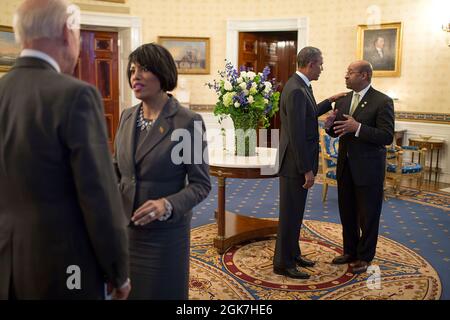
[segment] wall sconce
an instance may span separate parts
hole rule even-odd
[[[448,25],[442,25],[442,30],[447,33],[446,36],[446,41],[448,46],[450,47],[450,23],[446,24]]]
[[[450,32],[450,23],[446,24],[448,25],[442,25],[442,30],[446,32]]]

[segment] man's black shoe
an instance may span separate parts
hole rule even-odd
[[[357,274],[364,273],[366,272],[370,263],[365,261],[357,261],[349,265],[351,270],[350,270],[353,274]]]
[[[301,267],[313,267],[315,264],[315,262],[311,260],[300,256],[295,259],[298,266],[299,265]]]
[[[276,267],[274,267],[274,273],[280,275],[284,275],[284,276],[296,279],[309,279],[310,277],[310,275],[304,272],[299,271],[295,268],[289,268],[285,269]]]
[[[353,262],[357,260],[357,259],[350,255],[346,254],[343,255],[335,257],[332,261],[332,264],[336,264],[340,265],[341,264],[345,264]]]

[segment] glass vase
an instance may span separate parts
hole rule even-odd
[[[245,156],[247,157],[256,155],[257,137],[258,119],[254,115],[250,114],[239,114],[231,117],[233,121],[234,127],[234,137],[235,155],[240,156]]]

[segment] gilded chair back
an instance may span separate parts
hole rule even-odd
[[[337,159],[338,155],[338,150],[339,138],[334,138],[329,136],[323,128],[319,129],[320,139],[320,143],[321,151],[320,153],[323,178],[322,202],[326,200],[326,198],[328,189],[328,185],[337,185],[336,174]]]

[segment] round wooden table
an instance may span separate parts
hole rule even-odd
[[[430,154],[429,173],[429,181],[431,181],[432,172],[435,171],[435,182],[438,182],[439,165],[439,161],[440,151],[444,145],[444,140],[440,139],[425,139],[417,137],[418,138],[409,138],[409,146],[416,146],[420,148],[426,148],[428,153]],[[433,171],[433,154],[434,150],[437,150],[436,165]]]
[[[230,247],[241,242],[274,234],[276,234],[278,223],[277,221],[255,218],[230,212],[225,210],[226,184],[226,178],[255,179],[272,178],[276,176],[278,161],[277,149],[273,148],[257,148],[257,155],[253,157],[249,157],[235,156],[225,151],[219,150],[214,150],[210,151],[209,156],[210,175],[214,176],[218,178],[218,207],[215,212],[218,228],[218,234],[214,241],[214,246],[221,255]]]

